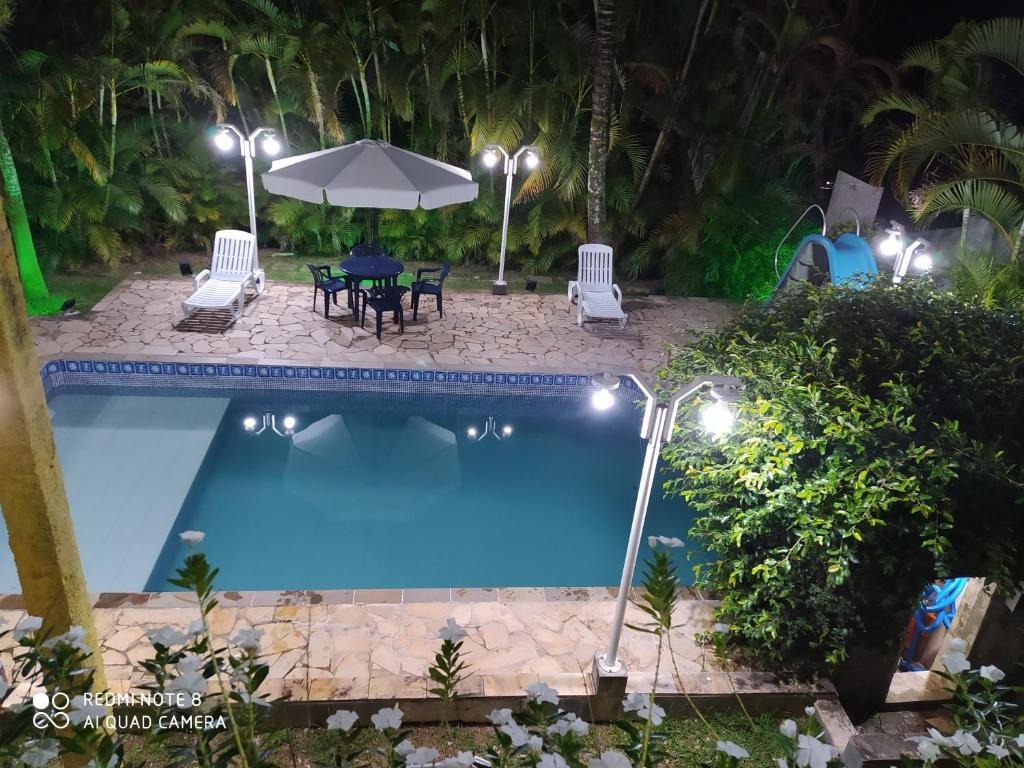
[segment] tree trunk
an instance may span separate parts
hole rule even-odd
[[[605,243],[607,238],[605,223],[605,207],[607,160],[609,139],[609,111],[613,77],[613,54],[615,34],[615,0],[596,0],[596,32],[592,67],[593,75],[591,94],[592,109],[589,148],[587,219],[587,241],[594,243]]]
[[[0,124],[0,174],[3,178],[6,200],[5,211],[13,239],[18,268],[26,299],[30,301],[47,298],[49,294],[38,260],[33,241],[18,175],[8,141],[2,124]]]
[[[660,130],[634,199],[634,206],[638,203],[650,181],[653,172],[666,146],[668,137],[674,127],[677,110],[681,104],[686,80],[691,66],[703,18],[710,0],[703,0],[696,18],[687,55],[677,77],[671,94],[669,110]]]

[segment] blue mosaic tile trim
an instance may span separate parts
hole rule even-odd
[[[237,389],[292,388],[313,390],[374,389],[396,385],[418,390],[463,391],[567,394],[573,391],[590,390],[590,376],[577,374],[473,371],[274,365],[255,363],[212,364],[208,363],[93,360],[61,360],[48,361],[41,370],[43,385],[48,398],[57,393],[62,386],[75,384],[173,388],[192,390],[200,388]],[[640,389],[628,376],[620,377],[621,388],[636,393]]]

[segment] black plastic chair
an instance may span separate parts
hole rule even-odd
[[[417,319],[420,294],[434,295],[436,299],[437,310],[443,318],[443,283],[451,269],[451,264],[445,263],[435,268],[425,268],[417,270],[417,276],[411,287],[412,297],[413,319]],[[439,273],[437,277],[427,278],[422,277],[428,273]]]
[[[313,308],[315,312],[315,305],[318,292],[322,292],[324,296],[324,312],[325,318],[329,318],[329,309],[330,303],[328,299],[332,299],[337,306],[337,294],[345,289],[350,291],[349,301],[351,302],[351,286],[347,277],[332,276],[330,265],[322,265],[306,264],[314,279]]]
[[[404,313],[402,303],[402,298],[409,288],[404,286],[390,285],[386,287],[371,291],[361,290],[362,300],[361,327],[365,327],[366,311],[368,306],[374,309],[376,316],[376,336],[380,341],[382,332],[382,316],[388,312],[394,312],[394,322],[400,323],[400,333],[404,333]]]

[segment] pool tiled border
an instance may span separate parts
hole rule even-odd
[[[227,363],[171,362],[143,360],[52,359],[42,366],[40,375],[48,399],[67,386],[106,386],[134,389],[170,389],[184,393],[204,389],[254,391],[283,389],[319,392],[365,391],[370,390],[451,393],[558,395],[579,395],[591,391],[591,377],[585,374],[394,368],[341,367],[258,363]],[[630,377],[623,375],[620,379],[620,392],[639,395],[639,387]]]

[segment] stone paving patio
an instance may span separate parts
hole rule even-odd
[[[179,303],[192,291],[188,279],[139,279],[122,282],[86,315],[67,318],[36,318],[32,322],[40,357],[74,354],[119,356],[123,355],[186,356],[190,358],[300,360],[322,364],[372,364],[378,366],[482,366],[492,369],[555,369],[569,373],[586,373],[604,367],[650,372],[664,359],[665,344],[691,341],[694,334],[720,325],[733,313],[730,304],[702,299],[657,296],[627,297],[624,306],[631,316],[625,329],[609,323],[587,323],[582,329],[575,324],[575,311],[563,295],[519,294],[501,297],[483,293],[452,293],[445,296],[445,317],[439,318],[429,297],[424,298],[417,322],[408,310],[404,335],[386,318],[381,343],[372,332],[372,311],[367,318],[367,330],[359,329],[343,305],[332,309],[332,319],[324,319],[320,299],[313,313],[311,287],[276,282],[247,305],[244,316],[232,326],[228,313],[200,312],[185,322]]]
[[[373,604],[320,604],[306,596],[276,597],[277,605],[236,606],[233,593],[222,595],[222,604],[208,616],[216,640],[231,638],[240,628],[258,627],[264,631],[261,653],[271,669],[261,692],[273,698],[286,697],[293,702],[403,701],[403,707],[420,705],[421,720],[436,718],[434,697],[428,693],[427,668],[441,645],[436,632],[451,617],[467,630],[462,653],[471,669],[459,692],[480,704],[466,719],[482,719],[496,703],[521,699],[527,685],[541,679],[567,697],[581,697],[592,693],[589,673],[594,655],[603,650],[613,609],[611,593],[603,600],[538,602],[523,590],[488,602]],[[672,698],[684,689],[690,694],[722,697],[738,693],[799,696],[818,696],[829,688],[786,684],[765,673],[723,671],[710,650],[696,643],[693,634],[709,629],[714,603],[697,599],[680,600],[676,613],[679,625],[670,638],[675,664],[665,656],[657,684],[659,693]],[[154,655],[145,631],[168,625],[183,630],[199,615],[189,596],[165,592],[137,605],[128,600],[120,607],[94,610],[110,690],[118,694],[138,689],[145,679],[137,663]],[[619,654],[629,668],[628,691],[650,691],[654,683],[656,645],[654,636],[626,629]],[[23,610],[0,610],[0,620],[13,627],[24,615]],[[11,669],[11,635],[4,637],[0,661]],[[626,622],[643,624],[644,616],[631,605]]]

